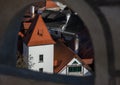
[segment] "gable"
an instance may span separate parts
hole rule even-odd
[[[77,63],[79,62],[75,61],[71,64],[79,64]]]
[[[75,58],[74,58],[66,65],[81,65],[81,62]]]
[[[74,54],[69,48],[65,46],[63,42],[60,40],[56,41],[56,44],[54,46],[55,51],[54,52],[54,72],[57,73],[62,69],[63,69],[63,67],[69,63],[70,60],[71,62],[72,58],[73,60]]]
[[[44,22],[41,16],[42,15],[36,15],[27,33],[26,34],[25,38],[24,39],[25,43],[29,46],[43,45],[46,44],[54,44],[55,43],[50,34],[48,31],[48,30],[45,23]]]

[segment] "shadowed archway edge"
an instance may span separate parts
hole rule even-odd
[[[108,67],[108,57],[106,45],[106,39],[105,37],[103,28],[101,23],[98,17],[90,6],[83,0],[75,0],[77,1],[69,0],[65,0],[65,3],[67,3],[67,5],[75,11],[76,11],[83,21],[87,27],[91,36],[92,41],[94,48],[95,55],[95,59],[96,77],[96,84],[99,85],[103,84],[104,85],[108,85],[109,80]],[[19,1],[13,0],[10,1],[6,0],[7,4],[6,2],[4,6],[4,1],[1,0],[0,2],[1,6],[0,10],[1,12],[0,16],[5,16],[0,18],[1,25],[0,26],[1,30],[0,28],[1,33],[0,36],[3,36],[1,37],[0,38],[0,64],[10,65],[11,66],[15,66],[16,57],[15,54],[17,40],[17,36],[16,36],[19,29],[20,21],[21,18],[23,14],[22,11],[24,11],[23,9],[28,5],[34,1],[27,0],[23,0]],[[100,81],[100,79],[104,80],[105,82]],[[59,0],[60,2],[64,2],[63,0]],[[39,1],[41,0],[36,0]],[[5,9],[7,10],[2,10]],[[6,7],[7,5],[7,9]]]
[[[11,66],[15,67],[16,65],[16,57],[17,41],[17,34],[20,28],[21,21],[27,7],[31,4],[38,1],[45,1],[43,0],[22,0],[18,1],[14,0],[1,0],[0,3],[1,7],[0,8],[0,13],[1,11],[0,16],[1,16],[0,19],[1,24],[0,25],[0,64],[10,65]]]
[[[112,37],[109,27],[109,26],[103,14],[102,14],[97,6],[94,6],[96,5],[90,2],[92,1],[87,2],[83,0],[77,0],[74,2],[71,0],[66,0],[66,2],[62,1],[65,3],[76,12],[77,12],[80,17],[81,18],[88,29],[91,37],[94,48],[95,58],[95,69],[96,73],[95,84],[98,85],[102,85],[100,84],[106,85],[110,84],[109,83],[111,71],[112,71],[110,65],[112,64],[108,61],[112,58],[110,56],[114,57],[114,52],[112,51],[115,51],[111,48],[113,48]],[[62,0],[58,0],[60,1]],[[104,83],[103,81],[104,79]]]

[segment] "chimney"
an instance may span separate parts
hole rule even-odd
[[[74,46],[74,50],[77,55],[79,51],[79,37],[76,33],[75,37]]]
[[[69,12],[66,16],[67,18],[67,22],[66,22],[67,24],[69,20],[71,16],[71,15]]]
[[[35,14],[35,6],[31,6],[30,11],[31,13],[31,17],[34,18]]]
[[[63,25],[62,30],[63,31],[66,29],[68,22],[71,16],[71,14],[69,12],[66,16],[66,23]]]

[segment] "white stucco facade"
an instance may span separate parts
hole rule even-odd
[[[48,73],[53,73],[54,71],[54,67],[53,69],[54,65],[53,66],[54,58],[54,44],[47,45],[31,46],[27,47],[29,46],[26,46],[26,44],[23,44],[23,51],[24,61],[25,61],[28,68],[29,69],[35,71],[40,71],[41,68],[43,70],[41,71]],[[80,76],[87,76],[91,75],[91,71],[90,73],[89,70],[84,67],[78,59],[74,58],[58,73],[61,74],[65,75]],[[69,72],[69,67],[80,67],[80,71],[78,72]],[[44,56],[43,57],[43,61],[41,63],[40,59],[40,55]]]
[[[58,73],[61,74],[66,75],[79,76],[88,76],[92,74],[82,65],[80,61],[79,61],[75,58],[73,58],[63,69]],[[79,72],[69,72],[68,68],[69,70],[69,66],[70,68],[72,66],[78,66],[79,67],[80,66],[81,67],[81,71]],[[75,65],[74,62],[77,62]]]
[[[28,69],[34,70],[35,71],[39,71],[41,68],[43,72],[52,73],[53,73],[53,63],[54,57],[53,59],[54,55],[54,45],[53,44],[47,45],[32,46],[27,47],[27,45],[26,47],[24,43],[24,49],[23,47],[24,51],[23,49],[24,53],[23,51],[25,57],[26,55],[28,58],[27,57],[28,61]],[[44,57],[42,59],[42,61],[40,61],[40,56]]]

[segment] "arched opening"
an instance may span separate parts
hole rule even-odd
[[[107,55],[108,57],[107,51],[108,51],[107,49],[105,37],[102,25],[100,21],[99,20],[98,15],[97,17],[90,5],[88,5],[85,1],[81,1],[77,0],[76,2],[71,1],[73,0],[69,0],[67,1],[66,2],[71,9],[72,7],[72,11],[73,10],[78,13],[78,14],[85,24],[89,31],[93,44],[95,55],[95,60],[96,76],[96,83],[99,84],[103,83],[104,84],[108,85],[109,76],[107,75],[109,75],[108,70],[108,59]],[[15,34],[10,33],[9,30],[6,30],[7,34],[8,35],[4,37],[6,38],[2,40],[8,43],[6,44],[8,45],[3,44],[2,43],[3,50],[9,50],[7,54],[1,51],[2,56],[5,56],[1,58],[1,63],[3,64],[10,65],[8,64],[13,65],[13,63],[15,59],[16,58],[11,56],[15,56],[15,52],[11,51],[10,50],[15,47],[12,43],[12,41],[8,39],[8,36],[12,34],[11,40],[16,41],[12,38],[16,38],[12,36],[18,35],[17,34],[18,28],[17,30],[12,28],[13,27],[16,27],[15,23],[10,24],[12,25],[8,24],[10,25],[6,28],[11,28],[13,29],[15,33]],[[100,78],[104,80],[106,82],[102,82],[99,80]],[[12,21],[17,22],[14,20],[18,20],[14,18]],[[8,62],[4,62],[6,61],[6,58],[8,58]],[[19,8],[19,10],[15,11],[15,14],[18,11],[20,10]],[[8,44],[12,45],[9,48]],[[7,56],[8,56],[8,55],[12,57],[11,58],[9,57],[5,57]],[[22,10],[22,5],[20,6]],[[80,6],[79,8],[77,7]],[[10,14],[13,15],[14,15],[14,14]],[[17,14],[17,16],[18,15],[20,14]],[[9,19],[11,19],[10,17]],[[20,16],[19,17],[20,19]],[[8,49],[7,47],[8,46]],[[10,54],[11,53],[13,54]]]
[[[44,6],[42,1],[33,3],[26,11],[21,22],[21,26],[20,30],[18,34],[19,35],[18,42],[18,52],[17,56],[18,58],[17,63],[17,67],[22,67],[36,71],[39,71],[39,69],[42,69],[43,72],[49,72],[50,69],[46,70],[44,70],[49,67],[43,62],[46,62],[45,55],[43,51],[41,52],[40,50],[37,54],[36,50],[35,49],[41,50],[46,49],[48,49],[46,46],[50,43],[46,44],[44,41],[47,39],[48,42],[50,38],[46,37],[44,37],[47,32],[42,29],[46,26],[47,28],[46,28],[49,32],[53,39],[56,43],[54,44],[53,57],[54,60],[49,59],[49,57],[46,59],[50,62],[55,62],[55,64],[53,66],[52,64],[53,70],[52,74],[53,73],[68,75],[70,74],[71,75],[83,76],[94,75],[94,53],[92,41],[87,27],[78,15],[77,12],[74,11],[65,4],[65,5],[59,2],[49,1],[50,0],[46,1],[46,7],[45,4]],[[75,65],[70,64],[71,62],[75,62],[76,59],[78,62],[78,64],[73,64]],[[35,52],[32,53],[30,50],[33,48],[30,47],[34,47],[33,50],[34,48]],[[39,16],[41,16],[43,20],[42,22],[39,18]],[[42,63],[38,62],[37,64],[37,59],[41,61],[42,61]],[[39,37],[37,36],[41,33],[42,34],[40,38],[40,35]],[[39,67],[40,65],[44,65],[44,67]],[[43,46],[43,48],[42,49],[38,46]],[[69,68],[72,68],[73,71],[69,70]],[[45,24],[45,26],[43,26],[44,24],[40,24],[44,22]],[[37,34],[35,34],[35,30],[37,30]],[[50,54],[52,53],[50,50],[48,53],[50,52]],[[46,53],[48,51],[47,50],[44,52]],[[44,42],[44,43],[41,44],[41,42]],[[51,55],[47,55],[46,57],[49,56]],[[38,54],[39,56],[35,56]],[[79,70],[75,70],[75,69],[79,69]],[[43,40],[42,38],[43,36]],[[27,56],[27,60],[26,58]],[[79,64],[79,68],[78,67]],[[74,65],[74,69],[73,67]]]

